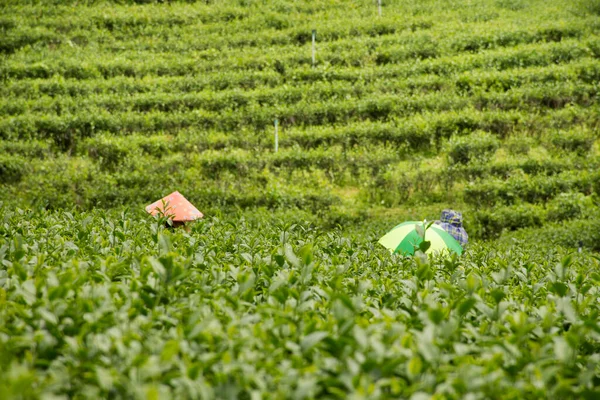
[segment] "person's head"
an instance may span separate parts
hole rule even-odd
[[[443,222],[448,223],[455,226],[462,226],[462,222],[463,218],[461,212],[450,209],[446,209],[442,211],[440,221]]]

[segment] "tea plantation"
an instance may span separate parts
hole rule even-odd
[[[387,1],[359,0],[111,1],[7,0],[0,3],[0,399],[311,399],[481,399],[598,398],[600,394],[600,100],[600,1],[592,0]],[[403,258],[382,248],[376,240],[402,220],[436,219],[443,208],[461,209],[471,241],[462,257]],[[187,229],[166,229],[162,220],[145,215],[144,206],[176,190],[181,192],[207,216]],[[273,138],[278,120],[278,152]]]

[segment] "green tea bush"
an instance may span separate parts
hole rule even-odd
[[[26,160],[20,157],[6,154],[0,154],[0,180],[3,184],[7,184],[19,182],[28,171]]]
[[[102,135],[87,140],[83,146],[88,156],[99,163],[103,168],[113,172],[126,162],[128,158],[135,156],[130,147],[121,140]]]
[[[559,221],[580,218],[585,211],[590,209],[594,206],[591,203],[590,198],[581,193],[561,193],[548,203],[547,210],[548,211],[547,218],[550,221]]]
[[[432,257],[424,261],[396,256],[363,237],[319,230],[296,213],[275,215],[261,210],[227,220],[209,217],[190,226],[189,231],[164,229],[160,221],[129,209],[84,213],[28,211],[0,206],[0,289],[1,296],[0,319],[0,394],[1,398],[78,396],[145,398],[149,396],[221,398],[234,393],[241,397],[345,398],[365,394],[374,399],[428,395],[446,397],[545,397],[596,397],[596,347],[598,261],[588,254],[570,254],[558,244],[549,248],[524,239],[499,245],[472,243],[463,257]],[[532,380],[530,370],[540,371],[541,380]],[[592,227],[578,222],[567,229]]]
[[[504,144],[509,152],[510,154],[517,155],[527,155],[530,149],[535,145],[535,141],[533,138],[522,135],[515,135],[506,139]]]
[[[53,33],[46,29],[40,27],[31,29],[19,30],[15,32],[14,26],[13,28],[0,37],[0,53],[7,54],[11,54],[17,52],[23,47],[28,46],[32,46],[39,42],[47,42],[59,43],[60,39]]]
[[[471,204],[495,205],[497,203],[512,204],[522,201],[530,203],[536,203],[548,201],[560,193],[574,191],[587,195],[592,193],[595,180],[595,174],[588,171],[568,171],[552,176],[545,176],[541,175],[531,176],[520,174],[511,175],[507,180],[491,179],[486,181],[472,182],[465,189],[465,201]]]
[[[509,10],[514,11],[518,11],[523,9],[527,7],[526,3],[524,1],[520,0],[497,0],[496,3],[500,8]]]
[[[530,228],[508,233],[500,239],[500,243],[530,240],[531,236],[541,243],[545,243],[549,246],[563,246],[575,249],[582,247],[583,250],[590,250],[596,252],[600,251],[600,221],[595,218],[586,218],[578,220],[562,220],[550,224],[546,224],[543,229],[538,229]]]
[[[563,131],[556,132],[549,136],[548,139],[549,144],[558,149],[580,155],[585,155],[589,153],[596,138],[594,134],[586,130],[573,130],[565,132]]]
[[[474,236],[486,239],[498,238],[504,231],[511,231],[524,228],[533,227],[540,227],[545,221],[546,214],[544,210],[538,206],[527,204],[522,205],[497,207],[488,210],[484,209],[475,212],[472,218],[472,222],[466,226],[470,233]]]
[[[519,166],[521,170],[525,173],[529,175],[534,175],[538,174],[547,175],[554,175],[563,172],[565,172],[573,168],[574,164],[570,158],[565,160],[542,160],[530,159],[523,161]]]
[[[591,179],[593,191],[596,196],[600,196],[600,173],[598,172],[597,171],[594,175],[593,173]]]
[[[170,152],[176,146],[173,142],[172,138],[165,136],[159,136],[145,137],[137,138],[136,140],[141,151],[144,154],[158,158],[162,158],[162,157]]]
[[[451,138],[448,142],[448,148],[447,152],[448,162],[452,164],[466,164],[474,160],[485,161],[491,157],[492,153],[498,149],[499,145],[499,141],[495,136],[485,132],[475,132],[466,136],[456,136]]]
[[[599,15],[600,15],[600,1],[596,0],[579,0],[577,3],[582,9],[592,14]]]
[[[25,159],[40,158],[46,158],[52,151],[51,147],[48,142],[36,141],[29,141],[25,142],[21,141],[0,141],[0,154],[15,155],[21,156]]]
[[[467,180],[471,181],[475,179],[483,179],[495,177],[504,180],[509,179],[511,175],[522,176],[523,172],[529,176],[540,175],[550,176],[569,171],[574,168],[585,169],[591,169],[596,168],[597,163],[593,161],[584,160],[576,158],[555,158],[547,159],[525,158],[517,156],[498,160],[492,160],[488,162],[473,162],[463,165],[453,165],[448,167],[448,170],[453,172]]]

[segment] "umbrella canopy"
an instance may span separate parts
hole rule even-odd
[[[424,229],[424,223],[417,221],[408,221],[396,226],[380,239],[379,243],[393,252],[397,252],[406,255],[413,255],[416,249],[423,240],[422,235],[416,229]],[[455,252],[460,255],[463,250],[459,243],[448,233],[438,226],[434,224],[429,227],[425,233],[425,240],[432,244],[426,252],[433,252],[448,249]]]
[[[152,215],[162,214],[170,218],[175,222],[182,222],[195,220],[203,217],[203,214],[197,209],[182,195],[177,190],[163,198],[145,207],[145,210]]]

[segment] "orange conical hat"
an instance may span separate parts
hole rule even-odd
[[[159,213],[164,213],[165,216],[169,216],[174,221],[182,222],[195,220],[203,217],[203,214],[197,209],[182,195],[177,190],[167,196],[145,207],[145,210],[150,214],[155,215]],[[166,210],[163,209],[163,202],[166,207]]]

